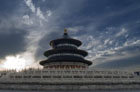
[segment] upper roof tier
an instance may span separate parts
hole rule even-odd
[[[69,37],[69,36],[66,29],[64,29],[64,32],[63,37],[55,40],[50,41],[50,46],[55,47],[59,44],[73,44],[77,46],[79,46],[83,43],[80,41]]]

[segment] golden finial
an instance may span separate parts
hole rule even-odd
[[[65,33],[67,33],[67,29],[65,27],[64,32]]]

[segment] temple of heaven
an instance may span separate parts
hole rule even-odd
[[[44,55],[48,58],[45,60],[40,62],[40,64],[45,68],[35,69],[31,69],[25,70],[27,69],[18,72],[11,70],[13,71],[1,71],[0,74],[0,88],[1,92],[4,90],[11,92],[11,90],[16,90],[12,92],[18,92],[17,90],[29,90],[26,92],[33,92],[32,89],[36,92],[95,92],[93,91],[99,92],[103,91],[104,92],[111,91],[116,92],[120,92],[120,90],[122,90],[121,92],[125,90],[130,90],[134,91],[136,90],[140,90],[140,69],[135,70],[127,69],[107,69],[88,67],[93,63],[83,58],[89,54],[85,51],[77,48],[83,43],[81,41],[74,39],[70,37],[69,36],[66,29],[64,31],[63,37],[61,38],[50,41],[50,45],[52,48],[44,53]]]
[[[44,54],[47,58],[48,57],[47,59],[40,62],[40,64],[44,66],[44,68],[48,68],[50,69],[55,68],[55,69],[59,68],[64,69],[62,68],[69,69],[73,69],[71,68],[78,69],[83,69],[88,68],[88,66],[92,64],[92,62],[84,59],[84,57],[88,55],[88,53],[86,51],[78,49],[78,48],[82,43],[81,41],[71,38],[68,34],[66,29],[64,29],[64,33],[62,37],[61,38],[50,41],[50,45],[52,48],[51,50],[47,50]]]

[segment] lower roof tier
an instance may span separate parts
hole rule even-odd
[[[67,53],[78,54],[83,56],[87,56],[88,54],[86,51],[77,49],[73,49],[61,48],[62,49],[58,48],[60,49],[55,49],[49,50],[44,53],[44,55],[48,57],[50,55],[57,54],[61,53],[59,54],[63,53]]]
[[[54,60],[45,60],[40,62],[41,65],[50,64],[48,63],[55,62],[76,62],[83,63],[89,65],[93,64],[92,63],[91,61],[86,60],[82,59],[84,60],[81,59],[81,60],[70,59],[72,60],[68,59],[62,59],[64,60],[58,59],[60,60],[56,59],[52,59]]]

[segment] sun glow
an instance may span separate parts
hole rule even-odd
[[[3,59],[2,69],[3,68],[7,70],[8,69],[9,70],[13,70],[20,71],[26,68],[26,69],[32,67],[32,66],[34,62],[34,58],[32,54],[33,53],[26,52],[25,53],[19,54],[15,56],[6,56],[4,61]]]
[[[9,69],[14,69],[18,71],[24,69],[26,66],[26,60],[25,59],[20,57],[19,55],[15,56],[7,56],[3,65],[4,68]]]

